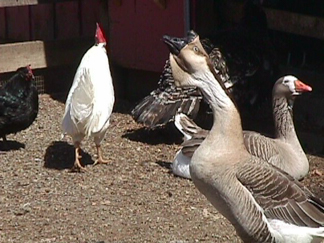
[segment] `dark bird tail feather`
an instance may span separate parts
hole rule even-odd
[[[199,96],[193,96],[186,98],[169,99],[170,94],[163,91],[161,93],[157,94],[153,91],[150,95],[146,96],[132,111],[131,113],[133,117],[137,122],[142,124],[146,126],[147,128],[152,129],[162,126],[169,122],[173,120],[176,113],[180,111],[192,117],[196,116],[199,110],[200,102],[202,98]]]

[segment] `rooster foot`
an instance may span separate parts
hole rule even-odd
[[[110,163],[110,161],[102,159],[103,158],[99,158],[94,162],[93,166],[97,165],[98,164],[106,164]]]
[[[102,164],[106,164],[110,163],[110,161],[103,159],[102,152],[100,145],[96,145],[97,153],[97,160],[95,161],[93,165]]]
[[[74,165],[70,170],[70,172],[85,172],[88,170],[86,168],[80,165],[78,165],[74,164]]]
[[[88,170],[83,166],[82,166],[79,159],[82,157],[78,155],[76,158],[77,158],[74,163],[73,167],[71,168],[71,172],[85,172]]]
[[[83,172],[87,171],[85,167],[81,165],[80,160],[83,157],[79,154],[80,144],[81,143],[77,142],[75,144],[75,161],[73,166],[70,171],[71,172]]]

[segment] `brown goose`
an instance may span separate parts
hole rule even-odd
[[[278,79],[274,85],[273,90],[273,113],[276,133],[274,138],[267,137],[252,131],[243,131],[245,145],[247,149],[251,154],[261,158],[283,170],[298,180],[302,179],[306,176],[309,170],[309,162],[300,144],[294,128],[292,113],[293,104],[296,97],[304,92],[310,92],[312,88],[300,81],[295,76],[288,75]],[[184,114],[177,114],[175,121],[176,127],[184,134],[187,139],[183,144],[183,148],[176,154],[172,168],[173,173],[181,177],[190,178],[189,167],[190,160],[193,153],[208,134],[208,131],[199,127],[189,118]]]
[[[240,117],[236,106],[210,63],[208,56],[200,44],[199,36],[191,34],[184,38],[173,38],[169,36],[164,36],[164,41],[168,46],[171,52],[170,61],[174,78],[181,85],[191,85],[199,88],[210,105],[213,112],[214,122],[211,131],[195,152],[192,158],[190,166],[190,174],[195,185],[198,189],[212,204],[222,214],[232,223],[241,239],[245,242],[282,242],[289,243],[296,242],[303,243],[314,242],[324,238],[324,203],[312,195],[312,193],[286,173],[262,159],[252,155],[247,151],[244,141]]]

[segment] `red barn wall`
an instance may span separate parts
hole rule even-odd
[[[182,36],[185,32],[185,1],[166,1],[166,9],[162,8],[153,1],[143,0],[135,1],[108,1],[108,7],[110,20],[109,24],[110,34],[110,38],[108,42],[109,47],[110,57],[118,64],[124,67],[143,70],[160,72],[164,65],[165,61],[168,57],[168,50],[161,40],[163,35],[166,34],[177,36]]]

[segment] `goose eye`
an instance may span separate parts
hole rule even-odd
[[[194,46],[193,49],[195,52],[198,52],[199,50],[197,46]]]

